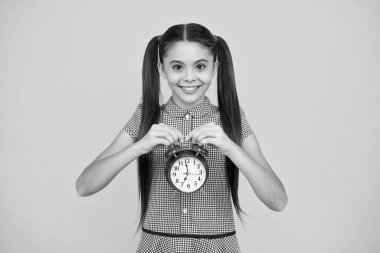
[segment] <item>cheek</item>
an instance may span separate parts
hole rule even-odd
[[[213,77],[213,73],[211,69],[210,70],[202,72],[194,73],[194,77],[197,79],[198,79],[204,83],[209,83],[212,81]],[[175,73],[171,72],[173,73],[169,73],[165,76],[167,77],[167,82],[170,84],[176,84],[180,82],[186,78],[186,74],[182,73]]]
[[[168,83],[175,84],[182,80],[183,79],[181,75],[180,74],[176,74],[172,73],[168,75],[167,74],[167,79]]]
[[[182,79],[179,77],[175,77],[171,76],[171,77],[167,79],[167,82],[172,85],[176,85],[177,83],[181,82]]]
[[[212,75],[212,71],[208,72],[204,72],[199,74],[198,76],[199,80],[200,80],[205,83],[207,83],[211,82],[213,77]]]

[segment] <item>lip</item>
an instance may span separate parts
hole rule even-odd
[[[177,85],[181,88],[192,88],[196,87],[198,88],[203,85],[197,85],[187,86]]]

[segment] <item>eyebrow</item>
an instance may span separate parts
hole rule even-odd
[[[176,63],[184,63],[178,60],[172,60],[174,61],[170,61],[169,64]],[[208,60],[206,59],[200,59],[196,61],[195,64],[200,62],[204,61],[208,62]]]

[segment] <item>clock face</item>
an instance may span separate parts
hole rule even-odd
[[[193,192],[201,188],[205,182],[207,178],[207,173],[206,169],[204,165],[197,157],[191,156],[182,156],[177,159],[169,169],[170,175],[169,177],[173,186],[182,192],[189,193]]]

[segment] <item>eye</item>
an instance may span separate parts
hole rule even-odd
[[[181,70],[182,68],[182,66],[177,64],[176,64],[172,66],[173,69],[177,71]]]
[[[206,65],[203,64],[198,64],[196,67],[198,68],[196,69],[203,70],[206,68]]]

